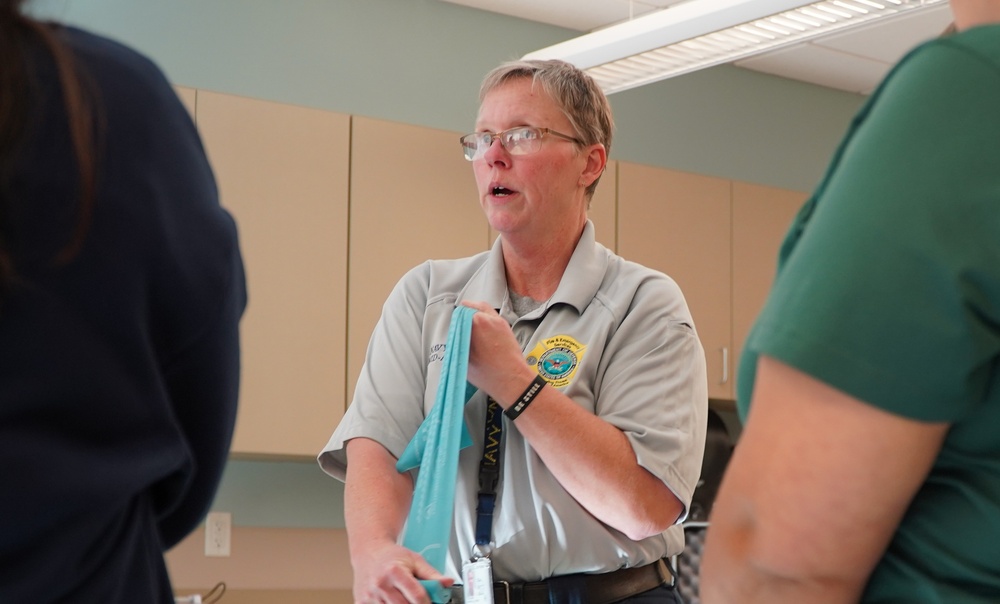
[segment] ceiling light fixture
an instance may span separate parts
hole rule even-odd
[[[562,59],[587,71],[607,94],[618,92],[716,65],[730,62],[848,29],[939,5],[948,0],[825,0],[810,2],[806,0],[688,0],[679,4],[527,54],[523,59]]]

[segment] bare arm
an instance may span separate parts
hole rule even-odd
[[[583,409],[555,388],[544,388],[529,407],[517,419],[518,428],[563,487],[591,514],[635,540],[640,540],[662,532],[676,521],[683,509],[683,505],[662,481],[637,463],[636,455],[625,435],[616,427]],[[505,400],[504,407],[514,402],[521,393],[522,389]],[[525,388],[534,376],[528,373]]]
[[[948,424],[920,422],[894,415],[852,397],[771,358],[760,357],[751,411],[713,508],[701,572],[701,597],[705,604],[766,602],[770,604],[811,602],[815,604],[857,602],[871,572],[882,555],[911,500],[926,477],[947,432]]]
[[[413,483],[409,475],[397,473],[395,466],[396,459],[380,444],[369,439],[357,438],[347,442],[348,465],[345,486],[345,516],[352,564],[354,571],[354,597],[357,602],[369,601],[426,603],[430,600],[418,579],[438,579],[448,584],[452,581],[441,575],[419,555],[397,544],[407,516],[413,493]]]
[[[639,464],[627,437],[616,427],[583,409],[555,388],[546,387],[542,389],[533,402],[516,420],[518,428],[562,486],[586,509],[598,519],[637,540],[660,533],[676,521],[684,506],[663,482]],[[525,362],[510,326],[488,304],[469,304],[481,311],[475,315],[470,353],[469,381],[491,395],[504,409],[514,404],[537,374]]]

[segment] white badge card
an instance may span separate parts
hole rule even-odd
[[[493,584],[490,558],[481,558],[474,561],[468,562],[463,565],[463,592],[465,604],[493,604]]]

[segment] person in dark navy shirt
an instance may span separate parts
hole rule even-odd
[[[229,449],[236,412],[240,365],[238,325],[247,301],[235,221],[219,204],[215,180],[192,120],[159,69],[148,59],[122,45],[74,28],[26,18],[21,0],[0,0],[0,489],[0,603],[146,604],[174,602],[163,554],[199,525],[215,494]]]

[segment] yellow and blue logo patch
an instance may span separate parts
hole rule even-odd
[[[528,364],[536,367],[539,375],[551,385],[558,388],[568,385],[572,379],[587,348],[569,335],[559,335],[540,341],[527,357]]]

